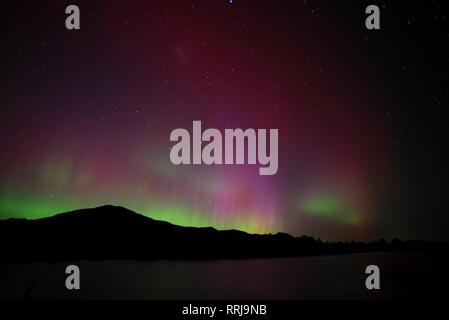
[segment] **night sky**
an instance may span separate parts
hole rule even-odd
[[[187,226],[212,226],[218,229],[238,229],[253,233],[287,232],[296,235],[311,235],[326,240],[371,240],[396,236],[407,239],[448,240],[448,125],[448,43],[447,1],[252,1],[244,0],[172,1],[10,1],[2,2],[0,35],[2,40],[0,67],[0,218],[39,218],[70,210],[107,204],[120,205],[153,218]],[[259,176],[259,165],[173,165],[170,161],[170,132],[178,127],[192,131],[192,120],[201,120],[203,128],[279,129],[279,171],[273,176]],[[381,30],[366,30],[365,25],[365,7],[375,3],[381,8]],[[65,29],[65,6],[77,4],[81,11],[81,30]]]

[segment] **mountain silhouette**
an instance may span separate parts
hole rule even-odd
[[[283,233],[258,235],[235,230],[219,231],[211,227],[203,228],[177,226],[167,222],[152,219],[119,206],[106,205],[101,207],[77,210],[63,213],[50,217],[36,220],[18,219],[11,219],[0,221],[0,239],[2,246],[0,261],[5,262],[15,261],[58,260],[68,260],[85,259],[89,260],[106,259],[135,259],[139,260],[160,259],[213,259],[279,257],[349,253],[396,250],[407,251],[448,251],[448,244],[420,241],[402,241],[395,238],[391,243],[384,240],[369,243],[357,242],[323,242],[307,236],[296,237]]]

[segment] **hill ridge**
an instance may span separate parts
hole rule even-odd
[[[396,239],[391,242],[381,240],[369,243],[359,242],[323,242],[310,236],[295,237],[287,233],[279,232],[275,234],[251,234],[237,230],[218,230],[212,227],[195,227],[179,226],[163,220],[156,220],[121,206],[104,205],[99,207],[81,209],[64,212],[53,216],[35,220],[17,219],[0,220],[0,241],[6,244],[0,254],[0,261],[72,260],[77,259],[136,259],[140,260],[157,259],[219,259],[284,257],[382,251],[448,251],[448,244],[422,241],[403,241]]]

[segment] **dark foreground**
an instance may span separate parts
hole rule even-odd
[[[427,253],[420,253],[383,252],[373,253],[309,257],[261,259],[192,261],[180,261],[160,260],[143,262],[128,260],[47,262],[0,264],[0,299],[91,299],[181,299],[185,300],[206,299],[247,299],[252,300],[277,299],[407,299],[411,298],[424,299],[441,299],[449,283],[445,274],[449,264],[446,255]],[[81,270],[81,289],[69,291],[65,287],[65,267],[70,264],[76,264]],[[375,263],[380,269],[381,290],[367,290],[365,286],[365,267]]]

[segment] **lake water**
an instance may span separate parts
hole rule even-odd
[[[445,273],[449,265],[446,256],[439,254],[393,253],[369,253],[365,254],[338,255],[310,257],[236,260],[190,261],[78,261],[52,263],[42,262],[19,264],[0,264],[0,299],[23,299],[35,276],[35,280],[28,297],[32,299],[221,299],[398,299],[412,297],[427,297],[438,294],[447,288],[447,278]],[[81,272],[81,289],[69,291],[65,287],[65,267],[69,264],[77,264]],[[381,290],[366,290],[365,285],[365,267],[371,264],[379,266],[381,274],[380,282]]]

